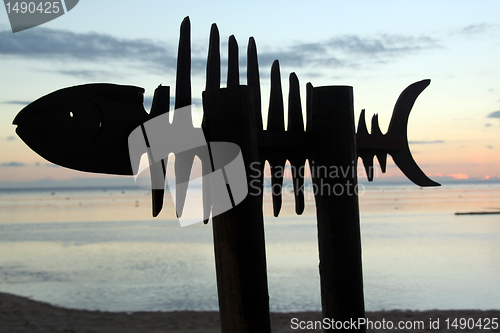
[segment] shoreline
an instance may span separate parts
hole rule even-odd
[[[205,333],[220,332],[220,320],[218,312],[181,311],[165,312],[109,312],[69,309],[56,306],[15,295],[0,292],[0,332],[12,333],[25,332],[64,332],[68,333],[93,332],[128,332],[132,333],[157,332],[187,333],[194,332],[201,332]],[[500,318],[500,310],[430,310],[420,311],[398,310],[388,310],[386,311],[368,311],[365,316],[373,322],[391,321],[396,324],[401,321],[421,321],[425,324],[424,329],[411,329],[406,332],[463,332],[463,329],[446,328],[446,319],[462,318],[473,319],[476,323],[480,318],[483,322],[487,318]],[[297,318],[295,322],[303,321],[305,326],[309,322],[322,320],[320,312],[296,312],[282,313],[273,312],[271,315],[272,333],[297,332],[322,332],[317,329],[291,329],[292,318]],[[436,321],[438,318],[440,323],[440,329],[430,329],[430,320]],[[368,332],[399,332],[404,330],[369,329]],[[483,329],[465,330],[471,332],[484,332]],[[490,329],[489,332],[499,332],[500,329]]]

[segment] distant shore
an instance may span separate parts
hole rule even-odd
[[[168,332],[173,333],[204,332],[202,333],[220,332],[220,320],[218,312],[175,311],[171,312],[141,312],[127,313],[92,311],[67,309],[36,301],[27,298],[5,293],[0,293],[0,332],[10,333],[27,332],[58,332],[73,333],[88,332],[153,333]],[[489,319],[498,318],[496,322],[500,321],[500,310],[481,311],[477,310],[449,310],[407,311],[394,310],[388,311],[367,312],[366,317],[377,326],[390,321],[396,325],[400,322],[411,323],[420,322],[424,323],[424,328],[417,329],[399,330],[369,329],[368,332],[463,332],[464,329],[447,327],[446,318],[451,325],[455,318],[464,318],[468,320],[470,325],[477,325],[479,318],[483,326]],[[295,312],[293,313],[271,313],[272,333],[297,332],[322,332],[318,329],[298,329],[299,322],[304,327],[322,319],[319,312]],[[430,329],[430,321],[436,322],[439,318],[440,329]],[[485,332],[476,326],[473,330],[465,329],[468,332]],[[490,326],[489,332],[499,332],[500,330]],[[296,329],[292,329],[294,322]]]

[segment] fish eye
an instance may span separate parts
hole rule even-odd
[[[87,142],[92,140],[98,136],[102,128],[100,125],[103,121],[99,107],[94,102],[83,100],[76,101],[72,101],[58,105],[52,109],[54,113],[58,115],[51,126],[54,126],[57,130],[55,131],[61,135],[67,135],[66,140],[70,140],[73,142]]]

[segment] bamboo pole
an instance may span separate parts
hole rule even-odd
[[[311,112],[311,124],[313,135],[313,161],[312,165],[313,187],[315,194],[318,228],[318,241],[320,262],[319,266],[321,283],[321,293],[323,317],[343,321],[365,317],[363,290],[359,212],[357,189],[356,144],[355,137],[352,87],[344,86],[312,87]],[[364,327],[353,331],[365,332]]]
[[[213,224],[214,244],[221,325],[223,333],[270,332],[269,299],[268,295],[263,216],[260,194],[251,192],[239,205],[222,214],[212,218]],[[208,90],[203,93],[203,101],[207,140],[233,142],[240,146],[245,164],[248,183],[260,176],[258,168],[249,167],[255,162],[259,161],[256,126],[255,128],[254,103],[250,88],[246,86],[233,86],[227,88]]]

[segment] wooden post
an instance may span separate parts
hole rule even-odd
[[[363,290],[359,212],[357,189],[357,164],[352,87],[344,86],[312,87],[311,116],[313,139],[313,156],[311,167],[316,204],[318,228],[318,237],[320,264],[321,293],[323,317],[343,321],[365,317]],[[364,327],[354,331],[366,332]]]
[[[263,214],[260,193],[253,192],[249,186],[249,194],[240,204],[228,211],[212,218],[213,223],[214,243],[221,325],[223,333],[270,332],[269,299],[268,295]],[[259,161],[256,126],[255,128],[254,103],[250,88],[246,86],[233,86],[227,88],[208,90],[203,93],[204,119],[206,127],[207,141],[223,141],[236,143],[240,146],[245,164],[248,183],[259,178],[259,168],[249,166],[253,163]]]

